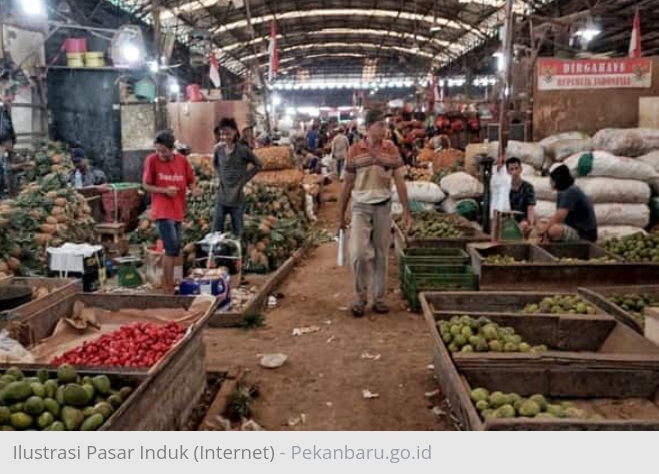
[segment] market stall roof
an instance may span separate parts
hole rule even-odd
[[[281,72],[293,74],[301,69],[314,76],[362,76],[367,59],[375,67],[377,76],[403,74],[410,77],[422,77],[430,70],[450,63],[488,39],[496,36],[503,19],[503,0],[162,0],[160,17],[166,30],[174,31],[179,37],[193,45],[212,42],[221,66],[243,75],[256,66],[262,66],[268,63],[268,42],[272,21],[276,19]],[[143,0],[108,0],[149,20],[151,2]],[[517,11],[523,12],[548,3],[553,0],[521,0],[515,3]],[[248,8],[251,18],[251,30],[248,19]]]

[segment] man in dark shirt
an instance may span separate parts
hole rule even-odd
[[[558,192],[557,201],[557,210],[551,219],[545,235],[546,239],[559,242],[585,240],[596,243],[598,235],[597,222],[592,202],[580,188],[574,184],[574,180],[568,167],[562,164],[551,171],[550,176],[552,187]]]
[[[522,168],[521,159],[514,157],[510,157],[506,162],[507,170],[512,179],[511,183],[510,198],[510,206],[512,211],[516,211],[522,213],[516,217],[522,231],[527,236],[535,226],[535,208],[536,202],[534,188],[530,183],[522,179]]]

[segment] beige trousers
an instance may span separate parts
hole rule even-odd
[[[372,271],[372,285],[373,303],[384,303],[386,295],[388,271],[388,255],[391,237],[391,201],[380,205],[363,204],[353,201],[350,242],[350,251],[355,283],[356,294],[360,301],[368,302],[368,291],[369,277]]]

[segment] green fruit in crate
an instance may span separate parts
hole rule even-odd
[[[114,409],[119,408],[119,407],[123,402],[122,398],[118,395],[110,395],[112,396],[108,397],[107,401]]]
[[[119,391],[119,396],[121,397],[122,401],[126,401],[130,396],[133,392],[133,388],[128,386],[124,386],[126,387],[122,387]]]
[[[51,398],[48,398],[44,399],[44,406],[45,410],[53,415],[53,416],[58,417],[60,413],[60,406],[57,402],[57,401]]]
[[[45,384],[49,379],[49,375],[47,370],[43,369],[39,369],[36,373],[37,378],[39,379],[42,384]]]
[[[496,409],[494,414],[496,418],[505,419],[511,418],[515,418],[516,414],[514,409],[513,406],[509,405],[510,404],[506,404]]]
[[[9,375],[13,377],[16,381],[20,381],[24,378],[24,374],[23,373],[19,368],[15,367],[10,367],[12,368],[7,369],[5,373],[5,375]]]
[[[32,395],[32,390],[29,383],[22,381],[17,381],[11,383],[4,388],[0,393],[0,402],[7,404],[13,402],[17,402],[22,401],[26,399]]]
[[[486,339],[481,338],[475,348],[476,352],[487,352],[490,350],[490,346],[488,344],[485,340]]]
[[[584,419],[588,419],[588,413],[584,410],[578,408],[570,407],[572,408],[567,408],[565,412],[565,417],[568,418]]]
[[[66,428],[63,422],[59,421],[55,421],[49,426],[44,430],[47,431],[64,431],[67,429]]]
[[[519,351],[519,352],[526,353],[530,352],[531,351],[531,347],[528,343],[524,342],[521,342],[518,347]]]
[[[92,378],[93,386],[97,392],[103,395],[110,395],[111,391],[111,383],[109,378],[105,375],[99,375]]]
[[[543,395],[537,394],[530,396],[529,400],[534,402],[538,404],[538,405],[542,411],[546,410],[548,403],[546,399]]]
[[[18,412],[11,415],[11,426],[18,430],[24,430],[31,427],[34,422],[34,418],[28,414],[22,412]]]
[[[448,349],[451,353],[457,352],[461,349],[453,342],[449,344]]]
[[[69,364],[63,364],[58,367],[57,372],[57,377],[59,382],[63,384],[71,383],[75,383],[78,377],[77,373],[74,367]]]
[[[527,400],[527,399],[520,397],[520,398],[514,401],[513,406],[516,412],[519,413],[520,410],[523,405]]]
[[[495,411],[492,409],[486,409],[482,411],[481,414],[484,419],[492,418],[496,417],[494,415]]]
[[[84,416],[81,410],[68,406],[64,406],[61,411],[61,419],[65,426],[67,431],[74,431],[78,430],[84,421]]]
[[[470,353],[474,352],[474,348],[471,345],[467,344],[461,348],[461,352],[464,353]]]
[[[97,403],[94,407],[94,410],[102,415],[105,420],[109,419],[112,415],[114,413],[114,409],[109,403],[105,402],[99,402],[101,403]]]
[[[459,334],[455,336],[453,342],[458,348],[462,348],[467,342],[467,338],[461,334]]]
[[[94,431],[101,427],[104,421],[104,419],[102,415],[98,413],[95,413],[85,420],[82,424],[80,430],[83,431]]]
[[[476,403],[480,401],[487,401],[489,396],[489,393],[487,389],[478,387],[480,388],[473,389],[470,394],[472,401]]]
[[[481,328],[482,335],[484,336],[487,341],[492,341],[497,339],[498,337],[498,333],[496,327],[491,324],[487,324]]]
[[[51,380],[46,381],[43,385],[45,390],[45,396],[49,398],[55,398],[57,393],[58,386],[57,381],[51,379]]]
[[[482,339],[481,337],[477,336],[472,336],[468,338],[468,343],[475,348],[479,343]]]
[[[31,383],[30,385],[32,392],[33,395],[41,398],[45,398],[46,396],[46,390],[43,384],[39,383]]]
[[[17,402],[19,403],[15,403],[9,406],[9,408],[12,414],[13,413],[22,412],[24,409],[24,403],[22,402]]]
[[[83,384],[82,387],[84,391],[85,391],[87,395],[86,404],[87,404],[91,403],[94,399],[95,395],[95,390],[93,386],[89,384]]]
[[[461,330],[461,335],[468,339],[469,338],[473,335],[473,332],[470,326],[463,326]]]
[[[17,379],[11,375],[5,374],[1,376],[0,377],[0,382],[3,382],[7,384],[17,381]]]
[[[445,342],[443,343],[449,344],[452,342],[453,338],[452,334],[448,333],[446,333],[442,335],[442,340]]]
[[[558,418],[563,418],[566,416],[565,409],[559,405],[552,404],[548,404],[546,408],[546,412]]]
[[[486,400],[481,400],[477,402],[476,402],[475,406],[479,411],[483,411],[484,410],[489,409],[489,402]]]
[[[510,402],[509,398],[503,393],[498,391],[492,393],[489,397],[489,401],[490,405],[494,408],[498,408]]]
[[[463,327],[458,324],[452,324],[450,328],[450,333],[454,336],[461,334],[462,328]]]
[[[36,416],[40,415],[45,409],[44,401],[41,397],[33,396],[26,400],[24,407],[25,412],[31,415]]]
[[[517,344],[510,342],[506,342],[503,349],[504,352],[518,352],[519,350],[519,348]]]
[[[64,404],[69,406],[80,407],[84,406],[90,401],[88,392],[81,386],[77,384],[70,383],[65,386],[63,392],[63,396]]]
[[[529,399],[522,404],[519,409],[519,415],[523,417],[535,417],[541,410],[540,406],[535,402],[533,400]]]
[[[37,419],[37,425],[38,425],[40,429],[44,430],[45,429],[52,424],[55,420],[54,416],[51,413],[47,412],[43,412]]]
[[[496,340],[491,340],[493,341],[489,341],[488,346],[490,351],[495,352],[502,352],[503,350],[503,346],[500,341]]]
[[[4,406],[0,406],[0,425],[10,422],[11,412],[9,408]]]

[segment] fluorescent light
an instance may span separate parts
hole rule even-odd
[[[149,68],[152,73],[157,73],[159,69],[159,66],[157,61],[152,61],[148,63]]]
[[[39,15],[44,11],[44,6],[41,0],[22,0],[21,5],[23,10],[26,14],[34,16]]]
[[[272,102],[274,106],[277,106],[281,104],[282,103],[282,99],[280,95],[276,94],[275,93],[272,97]]]
[[[178,94],[180,91],[180,87],[177,81],[173,80],[170,80],[168,86],[169,92],[172,94]]]
[[[140,58],[140,49],[136,45],[129,43],[122,45],[121,52],[124,60],[129,63],[133,63],[137,62]]]

